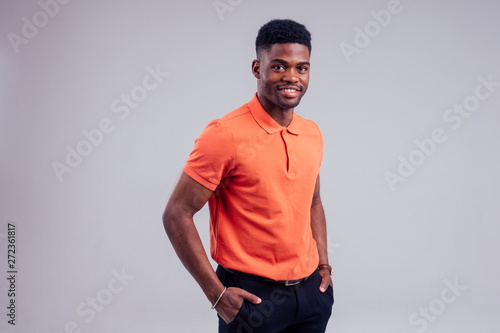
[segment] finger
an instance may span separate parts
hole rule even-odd
[[[250,302],[254,304],[258,304],[262,302],[262,300],[257,296],[242,289],[241,291],[242,291],[241,295],[244,299],[249,301]]]
[[[322,281],[320,285],[320,292],[324,293],[325,292],[327,288],[330,283],[330,277],[324,276],[322,276]]]

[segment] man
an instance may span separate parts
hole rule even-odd
[[[290,20],[272,20],[260,28],[256,41],[257,59],[252,62],[252,71],[257,80],[257,92],[250,102],[209,124],[195,142],[195,146],[184,167],[183,172],[169,199],[163,218],[165,229],[180,259],[200,286],[219,316],[219,332],[291,332],[310,333],[324,332],[331,313],[333,302],[333,287],[327,251],[326,222],[320,195],[319,171],[323,152],[323,140],[319,129],[314,122],[299,117],[294,111],[307,89],[309,80],[311,37],[305,26]],[[215,273],[207,257],[193,221],[193,215],[203,207],[208,200],[210,215],[210,255],[219,265]]]

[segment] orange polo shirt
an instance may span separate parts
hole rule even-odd
[[[277,280],[293,280],[307,277],[317,268],[319,260],[317,246],[312,234],[310,222],[310,211],[313,194],[322,159],[323,143],[321,132],[316,124],[295,114],[288,127],[282,127],[265,111],[255,94],[251,101],[219,119],[212,121],[195,141],[195,145],[183,169],[189,176],[215,193],[208,200],[210,215],[210,249],[212,258],[224,267]]]

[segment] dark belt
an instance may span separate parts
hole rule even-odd
[[[221,267],[223,268],[228,272],[237,276],[238,276],[251,279],[260,282],[276,284],[278,284],[286,286],[293,286],[298,284],[308,279],[311,276],[308,276],[304,278],[296,280],[275,280],[256,275],[251,274],[238,271],[226,268],[222,266]]]

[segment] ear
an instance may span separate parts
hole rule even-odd
[[[258,79],[260,79],[260,64],[259,60],[253,60],[252,65],[252,72],[254,76]]]

